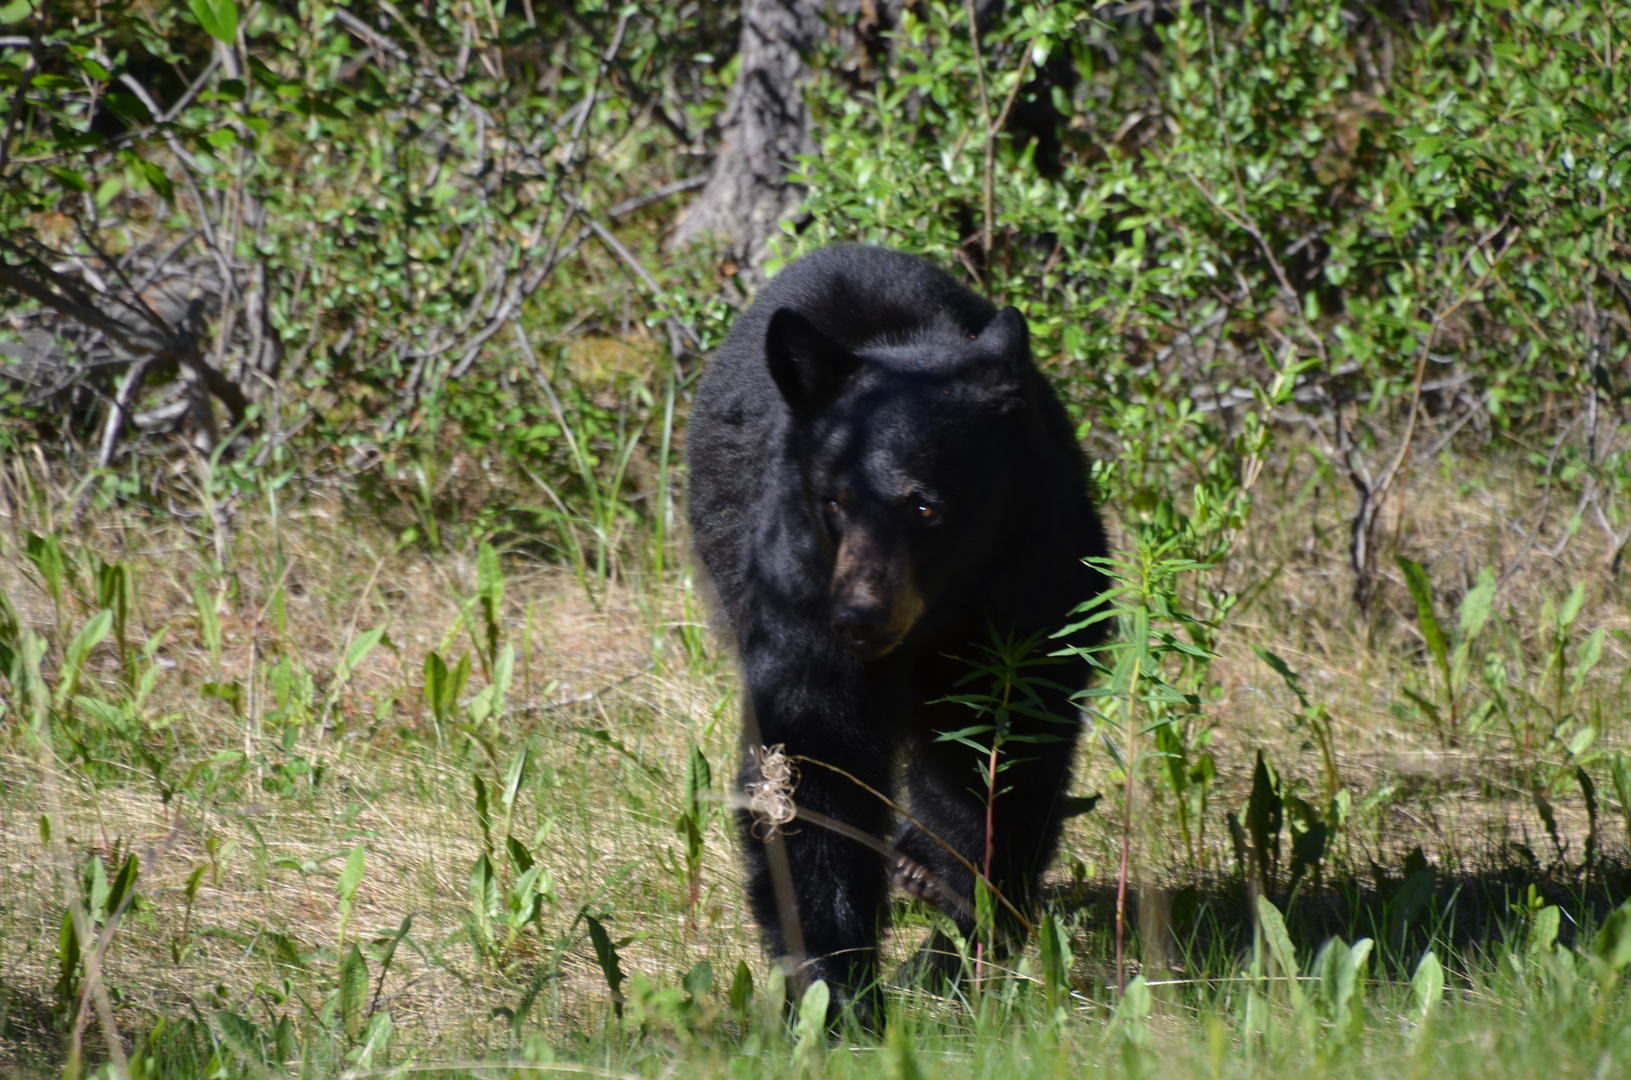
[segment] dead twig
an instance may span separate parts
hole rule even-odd
[[[1456,273],[1446,285],[1439,307],[1434,312],[1415,358],[1408,418],[1399,446],[1387,468],[1361,496],[1361,504],[1353,523],[1353,565],[1358,578],[1358,595],[1362,608],[1368,599],[1368,580],[1374,556],[1371,541],[1375,524],[1381,508],[1409,460],[1415,432],[1420,420],[1423,384],[1432,346],[1442,325],[1482,289],[1517,238],[1513,234],[1472,286],[1464,291],[1459,299],[1450,302],[1456,278],[1465,272],[1474,256],[1505,229],[1511,218],[1507,213],[1492,229],[1476,240],[1463,257]]]
[[[610,251],[626,264],[647,288],[655,299],[661,296],[663,291],[655,279],[624,244],[601,223],[580,210],[579,214]],[[666,321],[697,349],[701,347],[701,339],[694,329],[676,317],[671,316]]]

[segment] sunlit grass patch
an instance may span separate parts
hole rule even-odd
[[[1518,1076],[1541,1063],[1565,1076],[1623,1060],[1618,939],[1596,929],[1623,896],[1622,738],[1616,667],[1584,664],[1594,637],[1615,657],[1615,612],[1542,581],[1526,584],[1476,641],[1503,659],[1510,717],[1449,732],[1425,710],[1444,687],[1433,645],[1368,645],[1331,610],[1303,603],[1322,565],[1281,518],[1246,538],[1272,572],[1233,631],[1270,645],[1285,671],[1226,636],[1209,668],[1202,742],[1145,744],[1161,756],[1137,778],[1125,973],[1140,987],[1117,999],[1113,925],[1123,771],[1101,739],[1083,752],[1077,790],[1104,794],[1099,809],[1072,819],[1050,892],[1048,949],[1036,942],[951,998],[894,988],[886,1037],[818,1036],[783,1009],[739,890],[733,830],[719,800],[736,761],[734,679],[682,571],[585,590],[577,574],[479,543],[439,552],[398,544],[316,491],[269,514],[252,500],[225,530],[178,520],[76,534],[21,516],[4,532],[7,660],[0,839],[8,886],[1,911],[6,1059],[20,1069],[58,1071],[77,1037],[89,1061],[107,1060],[97,985],[127,1055],[146,1045],[171,1075],[297,1069],[312,1075],[489,1060],[647,1075],[951,1075],[1095,1073],[1414,1075],[1427,1068]],[[1452,674],[1473,630],[1429,577]],[[900,961],[940,916],[903,905],[888,952]],[[1283,945],[1255,933],[1250,882],[1285,915]],[[1470,659],[1462,667],[1469,716],[1490,713],[1491,687]],[[1421,516],[1412,540],[1428,553],[1458,535]],[[1432,951],[1444,990],[1427,1016],[1422,956]],[[1530,634],[1510,612],[1554,613]]]

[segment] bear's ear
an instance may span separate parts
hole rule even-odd
[[[795,415],[809,415],[829,404],[836,398],[844,381],[856,368],[858,360],[838,343],[825,335],[799,312],[789,308],[780,308],[772,315],[766,332],[765,349],[769,370],[783,397]]]
[[[1029,335],[1027,321],[1017,308],[1009,306],[998,313],[979,334],[973,344],[977,352],[994,360],[1005,360],[1015,363],[1023,362],[1029,355]]]

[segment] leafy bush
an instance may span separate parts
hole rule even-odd
[[[1030,318],[1039,354],[1075,396],[1084,431],[1100,449],[1109,501],[1149,518],[1166,502],[1184,503],[1200,531],[1234,526],[1260,468],[1265,423],[1307,425],[1318,460],[1360,491],[1352,556],[1363,594],[1376,570],[1375,513],[1402,478],[1429,413],[1440,450],[1465,424],[1489,438],[1510,430],[1555,437],[1554,408],[1581,407],[1589,438],[1570,481],[1616,535],[1626,515],[1623,461],[1631,329],[1625,222],[1631,170],[1631,93],[1612,43],[1631,26],[1631,8],[1614,0],[1576,5],[1479,3],[1445,6],[1350,4],[1153,5],[1115,17],[1099,4],[1065,0],[1021,6],[975,45],[964,5],[931,2],[904,14],[886,70],[859,96],[834,74],[817,83],[822,152],[805,163],[811,223],[786,245],[789,254],[840,238],[894,244],[963,266],[998,304],[1018,303]]]

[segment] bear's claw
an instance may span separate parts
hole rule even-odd
[[[940,891],[927,868],[905,855],[898,855],[892,870],[892,883],[895,888],[916,899],[938,904],[940,897]]]

